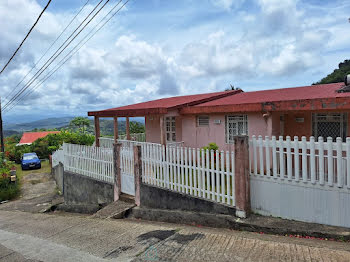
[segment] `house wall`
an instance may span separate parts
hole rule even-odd
[[[312,134],[312,112],[290,112],[286,114],[284,114],[285,122],[284,131],[285,129],[284,135],[293,137],[296,136],[300,137],[305,136],[308,138],[313,135]],[[350,114],[348,111],[348,122],[347,135],[350,136],[350,130],[349,126],[350,120]],[[304,122],[300,123],[296,122],[296,118],[304,118]],[[346,113],[346,111],[337,111],[337,113]]]
[[[145,119],[146,140],[146,142],[156,143],[160,143],[161,142],[160,133],[160,116],[158,115],[154,115],[152,116],[146,116]]]
[[[182,139],[185,143],[185,146],[194,147],[201,147],[206,146],[209,142],[214,142],[218,145],[221,150],[230,150],[232,145],[226,144],[225,129],[225,114],[209,114],[209,126],[203,127],[197,127],[196,116],[194,115],[186,115],[182,116]],[[272,114],[266,120],[261,113],[249,113],[248,116],[248,134],[251,138],[252,135],[260,135],[264,136],[279,135],[280,128],[279,123],[280,116],[278,113]],[[213,120],[219,120],[222,122],[219,124],[215,124]]]
[[[284,128],[284,136],[299,137],[303,136],[310,137],[312,134],[312,112],[290,112],[286,113],[278,112],[272,112],[269,116],[263,117],[263,113],[259,112],[260,113],[248,113],[248,135],[251,136],[272,136],[280,137],[282,128],[280,118],[283,114],[284,118],[283,130]],[[180,115],[175,112],[171,112],[167,115],[176,117],[176,132],[177,142],[184,141],[184,146],[199,148],[207,145],[211,142],[215,142],[221,150],[230,150],[232,145],[226,144],[225,131],[225,116],[228,114],[209,114],[209,126],[203,127],[197,127],[196,115]],[[150,117],[146,117],[146,142],[160,143],[160,135],[159,116],[152,116]],[[296,118],[304,118],[304,122],[300,123],[296,121]],[[213,120],[220,120],[221,124],[215,124]],[[350,122],[350,112],[348,115],[348,125]],[[350,128],[348,128],[348,136],[350,136]]]
[[[159,143],[161,142],[160,133],[160,115],[156,115],[152,116],[149,116],[145,117],[145,122],[146,138],[146,142]],[[174,111],[175,112],[170,112],[169,114],[165,115],[165,117],[170,116],[175,116],[176,124],[176,142],[180,142],[183,141],[182,136],[182,116],[178,115],[178,113]]]

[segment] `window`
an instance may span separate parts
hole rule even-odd
[[[166,136],[167,142],[176,142],[176,124],[175,117],[166,117],[165,121],[166,127]]]
[[[200,127],[205,126],[209,126],[209,116],[201,115],[203,116],[197,116],[197,126]]]
[[[322,137],[323,137],[326,141],[327,137],[332,137],[334,141],[335,141],[337,137],[341,137],[345,142],[347,131],[347,114],[345,113],[330,113],[328,114],[313,114],[312,117],[313,118],[312,129],[313,136],[317,138],[321,136]]]
[[[233,143],[234,139],[235,136],[244,135],[248,135],[248,124],[247,115],[229,115],[231,116],[226,116],[226,143]]]

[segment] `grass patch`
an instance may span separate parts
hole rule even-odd
[[[41,169],[40,169],[22,170],[20,164],[15,164],[16,168],[17,179],[18,178],[20,179],[27,174],[38,173],[51,173],[51,169],[49,161],[45,160],[46,161],[41,161]]]
[[[19,195],[20,191],[20,187],[18,181],[17,183],[13,183],[9,184],[6,188],[0,188],[0,201],[10,200],[15,198]]]

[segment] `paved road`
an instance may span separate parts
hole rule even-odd
[[[155,261],[328,261],[350,261],[350,244],[346,243],[326,241],[301,239],[221,229],[202,228],[169,224],[130,220],[105,220],[78,215],[56,214],[35,214],[16,211],[0,211],[0,261]]]

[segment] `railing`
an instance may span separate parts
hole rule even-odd
[[[184,141],[179,141],[181,142],[167,142],[166,144],[167,146],[178,147],[182,147],[184,145]]]
[[[346,187],[350,188],[350,138],[346,138],[346,143],[343,143],[341,138],[337,138],[335,143],[330,137],[325,142],[323,137],[319,137],[317,143],[314,137],[310,137],[308,142],[304,136],[300,141],[296,136],[293,141],[288,135],[284,141],[282,136],[277,141],[276,137],[265,137],[264,141],[260,135],[257,140],[254,135],[250,143],[251,149],[251,160],[250,166],[252,175],[292,181],[302,181],[305,183],[333,186],[335,183],[339,188]]]
[[[64,164],[64,152],[62,146],[61,148],[54,152],[53,151],[52,158],[52,167],[54,167],[58,165],[60,163]]]
[[[142,152],[142,164],[143,172],[142,179],[144,183],[203,198],[217,202],[235,206],[234,168],[234,152],[214,151],[193,148],[179,147],[167,147],[157,144],[143,144],[141,148]]]
[[[141,142],[145,142],[146,141],[146,137],[145,133],[132,133],[134,134],[130,134],[131,139],[129,140]],[[118,138],[121,140],[127,140],[127,135],[125,134],[121,135],[120,134]]]
[[[126,135],[119,135],[118,142],[122,143],[126,141],[139,142],[145,142],[145,133],[134,133],[136,134],[131,134],[131,140],[126,140]],[[113,148],[114,140],[114,138],[108,137],[99,137],[100,147],[109,148]]]
[[[113,184],[114,182],[113,155],[113,149],[105,148],[101,148],[81,145],[69,144],[63,144],[64,160],[64,169],[68,171],[82,175],[98,180]]]

